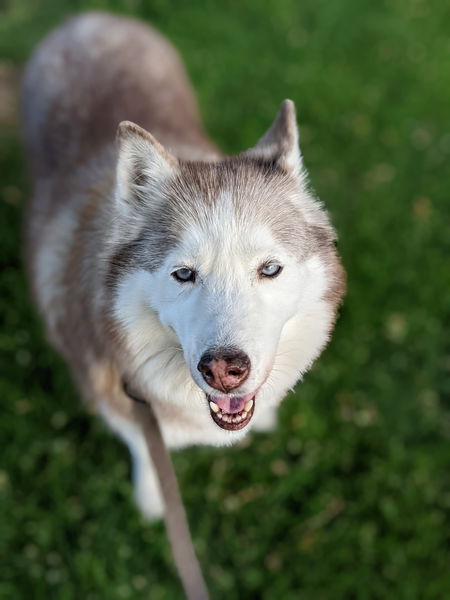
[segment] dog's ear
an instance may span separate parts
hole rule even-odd
[[[296,118],[295,106],[292,100],[284,100],[274,121],[271,126],[267,131],[259,140],[256,145],[245,152],[244,155],[262,159],[268,161],[274,161],[283,169],[297,176],[302,175],[302,159],[299,144],[299,136]]]
[[[155,196],[155,192],[161,187],[163,183],[177,174],[178,170],[178,160],[168,151],[148,132],[134,123],[128,121],[124,121],[119,124],[117,135],[118,155],[116,178],[116,197],[119,204],[123,206],[132,206],[149,204]]]

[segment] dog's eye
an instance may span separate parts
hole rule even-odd
[[[173,275],[174,279],[182,283],[190,282],[195,283],[196,273],[194,270],[187,268],[181,268],[172,272],[172,277]]]
[[[283,268],[282,266],[276,263],[268,263],[263,265],[260,267],[259,272],[260,276],[263,277],[273,278],[279,275],[281,272]]]

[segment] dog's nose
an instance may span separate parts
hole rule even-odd
[[[203,354],[197,366],[205,381],[212,387],[225,393],[227,393],[239,387],[248,377],[250,370],[250,359],[245,353],[238,351],[228,350],[220,350],[208,351]]]

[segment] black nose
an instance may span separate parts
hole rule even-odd
[[[239,387],[248,377],[250,370],[250,358],[244,353],[237,350],[219,348],[204,353],[200,359],[197,367],[206,382],[212,387],[225,393],[227,393]]]

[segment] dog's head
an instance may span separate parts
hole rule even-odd
[[[115,232],[116,247],[111,269],[116,288],[115,315],[133,339],[133,349],[142,364],[154,363],[156,371],[166,369],[171,361],[178,371],[174,379],[183,385],[179,372],[188,368],[198,394],[216,425],[226,430],[241,430],[250,422],[259,402],[277,402],[308,367],[326,343],[343,290],[343,273],[334,249],[335,235],[325,212],[308,190],[299,147],[294,104],[285,100],[274,123],[255,147],[239,155],[208,163],[178,161],[148,133],[132,123],[122,123],[119,128],[119,152],[116,189]],[[155,359],[165,355],[165,365]]]

